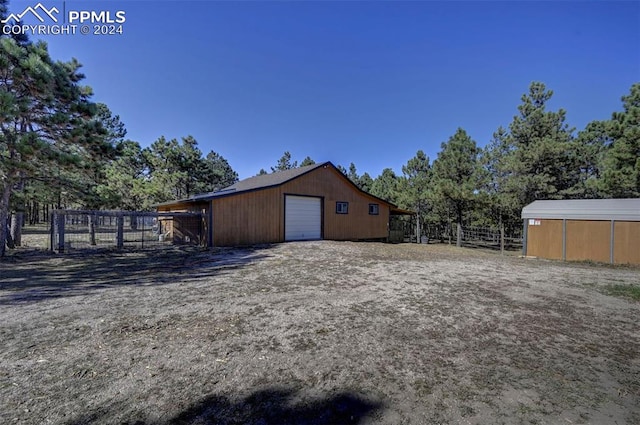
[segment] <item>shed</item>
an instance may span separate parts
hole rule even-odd
[[[522,213],[524,228],[523,255],[552,259],[605,262],[613,264],[640,264],[640,199],[585,199],[581,200],[538,200],[524,207]]]
[[[245,179],[219,191],[199,195],[186,199],[173,201],[158,205],[158,210],[162,212],[176,211],[204,213],[208,217],[206,241],[208,246],[232,246],[291,241],[328,239],[333,240],[386,240],[389,234],[389,220],[392,215],[412,214],[382,199],[361,190],[330,162],[316,164]]]

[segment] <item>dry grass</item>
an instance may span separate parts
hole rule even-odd
[[[640,302],[603,293],[612,285],[638,285],[639,270],[523,259],[444,246],[392,245],[369,243],[312,242],[210,252],[179,250],[58,256],[14,256],[0,267],[0,423],[109,424],[221,423],[225,424],[436,423],[640,423],[640,336],[637,325]]]

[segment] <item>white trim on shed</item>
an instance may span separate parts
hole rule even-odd
[[[592,199],[570,200],[537,200],[523,208],[521,217],[524,219],[558,219],[581,220],[605,220],[628,221],[640,221],[640,198],[634,199]]]

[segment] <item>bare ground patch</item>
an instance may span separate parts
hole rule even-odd
[[[183,424],[478,423],[640,423],[640,335],[638,328],[639,302],[602,293],[609,285],[640,285],[640,270],[527,260],[441,246],[340,243],[326,241],[209,252],[183,250],[64,256],[15,257],[0,267],[0,423],[51,424],[117,423],[140,424]]]

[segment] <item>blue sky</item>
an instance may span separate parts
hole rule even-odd
[[[386,166],[401,174],[401,167],[421,148],[434,160],[441,145],[461,126],[483,147],[500,124],[507,127],[531,81],[543,81],[554,93],[550,109],[566,108],[568,123],[579,130],[594,119],[608,119],[613,111],[622,109],[620,99],[640,77],[640,2],[338,2],[90,1],[65,1],[66,10],[125,10],[124,35],[64,35],[46,37],[53,58],[65,60],[75,57],[84,65],[85,83],[94,88],[94,100],[106,103],[127,125],[128,137],[146,146],[162,135],[172,139],[193,134],[205,154],[212,149],[224,156],[243,179],[257,173],[260,168],[270,169],[286,149],[299,161],[308,155],[318,162],[327,160],[347,166],[354,161],[360,173],[367,171],[375,178]],[[13,1],[9,10],[17,12],[35,2]],[[44,5],[61,7],[62,2],[41,0]]]

